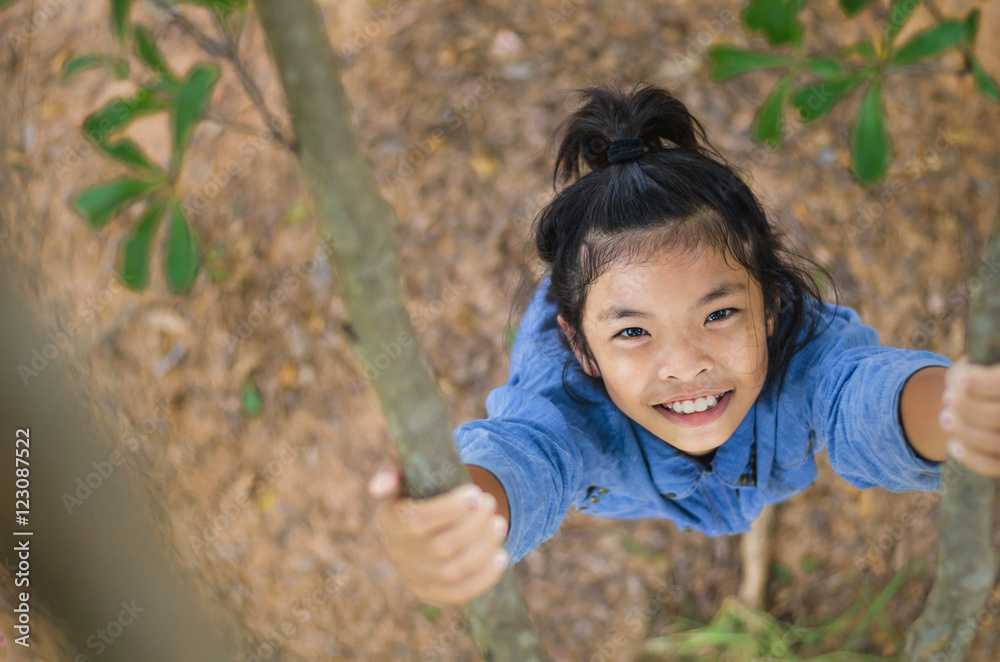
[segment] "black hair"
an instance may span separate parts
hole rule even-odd
[[[536,251],[552,276],[548,295],[569,328],[569,337],[560,332],[562,345],[571,352],[562,377],[572,397],[565,378],[575,343],[589,365],[597,365],[581,327],[589,288],[614,261],[641,259],[660,249],[714,247],[728,263],[730,254],[762,286],[765,318],[772,317],[774,332],[767,339],[768,370],[760,396],[766,397],[775,385],[780,392],[790,359],[816,335],[817,305],[823,298],[809,270],[802,268],[797,261],[814,263],[836,290],[833,278],[824,267],[787,249],[785,233],[771,223],[758,200],[736,170],[709,144],[703,126],[669,90],[641,82],[626,91],[617,83],[574,90],[582,105],[564,120],[554,135],[561,135],[553,176],[553,188],[560,181],[569,182],[536,216],[533,229]],[[608,148],[615,139],[639,138],[648,151],[631,161],[609,163]]]

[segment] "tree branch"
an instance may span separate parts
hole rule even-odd
[[[273,138],[294,154],[298,152],[298,146],[296,140],[287,136],[265,103],[262,92],[239,57],[237,41],[220,25],[220,30],[225,38],[221,41],[210,37],[166,0],[150,0],[151,3],[166,14],[170,21],[195,40],[201,49],[210,55],[221,58],[229,62],[235,71],[245,91],[258,110]]]
[[[392,207],[382,198],[352,122],[349,103],[341,83],[338,57],[325,34],[323,17],[313,0],[256,0],[259,19],[270,46],[301,147],[299,159],[311,193],[320,234],[331,247],[335,272],[342,288],[350,319],[346,329],[356,355],[373,357],[381,353],[380,345],[399,344],[401,353],[374,374],[372,381],[400,454],[406,495],[427,498],[469,481],[469,476],[456,451],[445,405],[425,357],[415,342],[416,334],[403,304],[402,281],[397,264],[396,218]],[[474,641],[484,659],[493,662],[540,662],[547,659],[530,625],[526,609],[517,592],[514,576],[509,567],[495,588],[464,606]]]

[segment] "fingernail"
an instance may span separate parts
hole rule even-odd
[[[495,498],[490,494],[485,492],[481,492],[479,499],[479,506],[485,510],[489,510],[495,506],[496,502]]]
[[[462,500],[470,510],[475,510],[480,504],[480,496],[482,493],[480,488],[474,484],[469,484],[463,488],[463,495]]]
[[[955,418],[950,409],[943,409],[939,416],[939,422],[942,428],[947,429],[951,429],[955,422]]]
[[[382,494],[388,491],[393,486],[393,477],[390,471],[384,470],[380,470],[373,478],[370,485],[370,490],[376,494]]]
[[[947,448],[949,454],[956,458],[960,458],[964,456],[964,448],[956,439],[952,439],[948,441]]]
[[[501,549],[497,553],[494,557],[493,562],[496,568],[501,570],[505,568],[509,561],[509,555],[505,550]]]

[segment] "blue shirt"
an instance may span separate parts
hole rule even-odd
[[[719,447],[708,465],[665,443],[625,415],[608,397],[600,385],[584,374],[578,361],[561,345],[555,303],[545,300],[550,278],[545,276],[524,313],[512,349],[508,383],[489,392],[486,402],[488,419],[468,421],[453,432],[462,462],[489,469],[503,485],[510,506],[510,527],[505,545],[514,563],[556,533],[570,506],[593,516],[613,518],[664,518],[686,531],[695,530],[710,536],[747,532],[765,505],[779,502],[806,488],[818,478],[815,454],[825,449],[834,471],[857,488],[880,486],[890,491],[935,490],[941,486],[940,464],[918,456],[904,437],[897,406],[904,383],[915,371],[928,366],[951,366],[951,360],[932,352],[879,346],[879,335],[850,308],[810,300],[821,317],[817,336],[792,358],[780,395],[758,398],[730,438]],[[597,404],[582,404],[573,400],[563,385],[563,376],[574,392]]]

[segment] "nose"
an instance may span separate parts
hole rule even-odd
[[[682,382],[693,381],[701,372],[712,369],[714,361],[700,344],[683,337],[676,337],[665,340],[657,355],[658,377],[662,380],[676,379]]]

